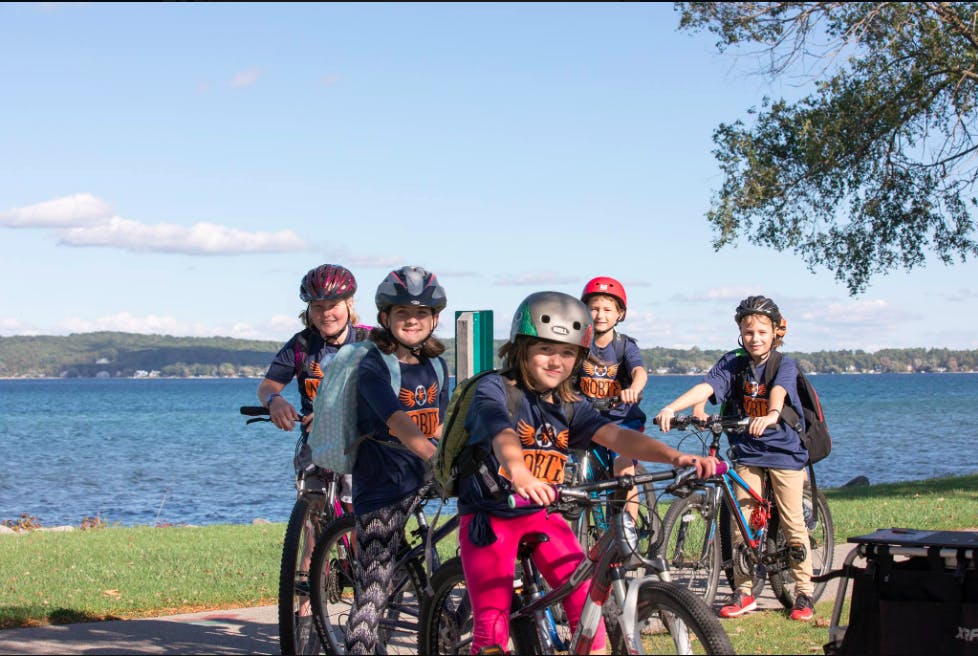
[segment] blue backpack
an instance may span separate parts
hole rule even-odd
[[[357,376],[361,361],[371,351],[377,348],[374,342],[364,341],[348,344],[340,348],[325,371],[323,379],[313,403],[314,416],[308,439],[313,462],[320,467],[340,473],[351,473],[360,444],[373,435],[359,435],[357,429],[358,407],[357,399],[358,395]],[[393,354],[385,354],[381,350],[380,354],[390,373],[392,391],[396,397],[400,390],[401,376],[400,363]],[[435,365],[439,391],[444,387],[444,367]],[[380,445],[407,450],[403,445],[385,440],[377,440]]]

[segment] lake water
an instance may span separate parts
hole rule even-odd
[[[0,380],[0,519],[15,519],[25,512],[38,517],[43,525],[77,524],[85,517],[98,515],[107,522],[125,525],[249,523],[255,518],[286,521],[294,499],[292,459],[296,434],[279,431],[266,422],[246,427],[237,407],[256,403],[257,379],[130,379]],[[978,472],[974,456],[978,433],[974,412],[978,405],[978,374],[822,375],[814,377],[834,440],[833,454],[816,467],[821,486],[836,487],[859,475],[866,475],[873,484]],[[651,376],[642,405],[649,415],[699,380],[685,376]],[[676,446],[683,433],[671,432],[664,439]]]

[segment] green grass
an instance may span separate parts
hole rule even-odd
[[[214,526],[195,528],[105,528],[65,533],[36,532],[18,535],[0,535],[0,629],[18,626],[161,615],[185,611],[275,604],[284,524],[257,526]],[[931,529],[975,529],[978,525],[978,475],[844,489],[826,490],[835,525],[836,541],[891,526]],[[827,641],[827,622],[832,606],[828,600],[817,605],[818,621],[808,624],[788,621],[782,613],[765,612],[723,622],[738,653],[821,653],[821,645]],[[445,551],[455,548],[446,539]]]
[[[248,606],[274,603],[277,595],[278,573],[284,525],[254,526],[215,526],[196,528],[111,528],[63,533],[43,532],[0,536],[0,628],[29,625],[157,615],[215,608]]]

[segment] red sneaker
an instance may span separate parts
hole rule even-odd
[[[732,618],[740,616],[748,612],[755,610],[757,606],[756,599],[752,596],[736,590],[731,597],[730,604],[723,606],[718,614],[722,618]]]
[[[796,598],[793,608],[790,614],[790,619],[794,620],[805,621],[811,620],[814,616],[813,601],[811,597],[805,594],[799,594]]]

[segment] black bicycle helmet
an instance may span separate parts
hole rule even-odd
[[[412,266],[405,266],[388,274],[376,290],[375,300],[378,311],[388,312],[392,306],[399,305],[421,307],[430,307],[436,315],[447,306],[447,300],[445,291],[438,282],[435,275],[420,267]]]
[[[787,323],[776,303],[765,296],[758,295],[748,297],[740,302],[735,313],[735,322],[739,327],[743,318],[755,314],[759,314],[768,317],[771,321],[775,334],[775,347],[779,346],[783,341],[787,328]]]
[[[300,284],[300,298],[303,302],[326,301],[340,300],[352,297],[358,288],[355,278],[351,272],[343,266],[331,264],[324,264],[307,271]]]
[[[593,337],[593,322],[588,308],[579,300],[570,295],[558,292],[536,292],[522,301],[513,317],[510,336],[511,343],[519,336],[528,336],[581,347],[585,355],[590,349]]]

